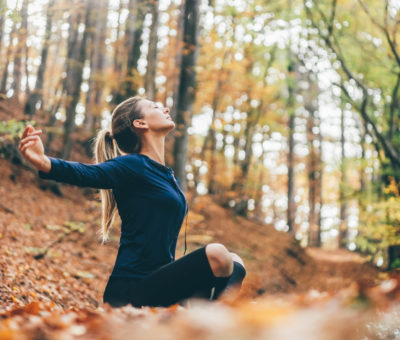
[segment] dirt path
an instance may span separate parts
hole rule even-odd
[[[367,257],[354,252],[349,251],[344,249],[333,249],[331,250],[319,248],[311,248],[306,248],[306,253],[317,261],[324,261],[338,263],[345,263],[349,262],[356,263],[365,263],[368,261]]]
[[[365,287],[369,287],[377,285],[380,281],[380,270],[376,267],[370,264],[365,256],[349,251],[341,249],[329,250],[317,248],[307,248],[306,253],[315,261],[317,265],[316,269],[318,273],[316,281],[321,283],[327,291],[336,291],[349,286],[355,282],[359,285]]]

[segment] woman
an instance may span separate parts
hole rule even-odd
[[[184,218],[188,209],[186,199],[171,168],[164,165],[164,144],[166,135],[175,127],[167,108],[158,107],[155,103],[142,97],[134,96],[117,105],[112,114],[111,129],[103,129],[97,135],[94,150],[97,164],[84,164],[46,156],[40,136],[42,130],[36,130],[31,126],[26,126],[19,144],[19,149],[22,154],[39,172],[39,177],[80,186],[86,186],[100,189],[102,201],[102,230],[103,242],[106,240],[117,210],[121,218],[121,237],[116,261],[103,295],[103,301],[115,307],[131,304],[136,307],[147,306],[167,306],[177,303],[181,304],[189,297],[199,297],[214,300],[229,288],[239,288],[246,274],[243,262],[239,256],[228,251],[221,243],[211,243],[175,260],[175,252],[178,235]]]

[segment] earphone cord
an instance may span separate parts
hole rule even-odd
[[[189,216],[186,216],[186,220],[185,231],[185,246],[184,255],[185,255],[187,248],[186,234],[187,226],[187,217]]]
[[[183,256],[184,255],[185,255],[187,248],[186,234],[187,228],[187,222],[189,209],[189,205],[187,202],[187,210],[186,217],[185,232],[185,248]]]

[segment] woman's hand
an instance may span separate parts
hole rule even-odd
[[[51,168],[51,162],[49,158],[44,154],[44,149],[42,141],[39,136],[42,132],[42,130],[36,130],[30,125],[28,125],[23,132],[18,148],[21,153],[35,168],[44,172],[49,172]]]

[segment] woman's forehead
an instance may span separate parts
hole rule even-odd
[[[145,100],[147,106],[151,106],[154,105],[154,102],[150,100],[146,99]]]

